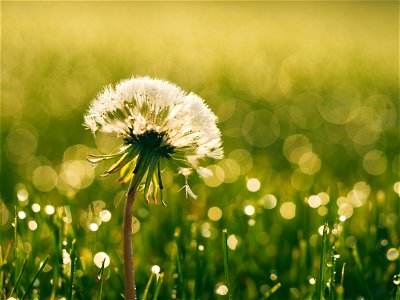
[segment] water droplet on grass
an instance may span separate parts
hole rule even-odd
[[[395,285],[399,285],[400,283],[400,277],[397,273],[397,275],[394,275],[393,278],[393,282]]]
[[[386,256],[389,261],[396,261],[399,257],[399,253],[398,249],[394,248],[390,248],[387,252]]]

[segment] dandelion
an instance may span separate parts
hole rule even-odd
[[[134,281],[134,275],[132,263],[132,248],[131,244],[132,218],[131,212],[134,199],[140,183],[144,181],[144,196],[147,204],[151,195],[156,204],[159,191],[162,204],[166,205],[162,197],[163,186],[161,172],[161,161],[168,162],[176,167],[179,173],[185,177],[185,187],[186,195],[196,198],[188,183],[188,176],[195,171],[201,176],[209,174],[208,170],[200,166],[200,162],[206,158],[220,159],[224,156],[221,144],[220,132],[216,125],[217,118],[200,97],[193,93],[187,93],[175,85],[166,81],[144,77],[138,77],[119,82],[115,87],[107,86],[96,98],[92,103],[84,118],[84,125],[94,133],[101,132],[113,135],[121,140],[121,145],[112,153],[105,155],[89,155],[89,161],[95,164],[105,160],[118,160],[102,175],[106,176],[113,173],[119,172],[118,180],[121,184],[131,181],[128,189],[124,217],[124,243],[125,279],[126,299],[135,299],[135,287],[130,287]]]
[[[97,97],[92,103],[85,117],[85,126],[94,133],[101,132],[112,134],[124,141],[115,152],[107,155],[90,155],[89,160],[93,163],[111,159],[118,159],[116,163],[102,175],[106,176],[112,173],[120,172],[119,181],[126,184],[135,174],[140,180],[145,177],[145,194],[146,202],[149,202],[150,186],[153,182],[153,198],[156,202],[157,192],[163,189],[161,175],[160,162],[164,159],[175,164],[179,171],[186,179],[185,183],[186,194],[195,197],[187,182],[187,178],[194,170],[202,176],[210,174],[199,165],[200,160],[206,157],[220,159],[224,156],[221,144],[220,132],[216,125],[217,118],[211,111],[200,97],[193,93],[187,94],[178,87],[166,81],[141,77],[123,81],[117,84],[115,88],[108,86]]]

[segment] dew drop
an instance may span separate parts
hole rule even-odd
[[[222,296],[227,294],[228,292],[228,287],[225,285],[221,285],[216,289],[216,293],[219,295],[223,295]]]
[[[399,257],[399,251],[395,248],[390,248],[387,252],[386,256],[389,261],[396,261]]]
[[[336,251],[335,250],[333,256],[335,260],[339,259],[340,258],[340,254]]]
[[[400,277],[397,273],[397,275],[394,275],[393,278],[393,282],[395,285],[399,285],[400,283]]]

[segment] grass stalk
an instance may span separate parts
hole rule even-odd
[[[17,230],[18,223],[17,212],[17,208],[15,205],[14,210],[14,249],[13,247],[14,255],[14,282],[18,281],[17,280],[17,250],[18,242],[17,237],[18,239]]]
[[[341,273],[341,278],[340,283],[337,288],[337,299],[339,300],[343,300],[344,290],[343,284],[344,282],[344,275],[346,262],[344,262],[342,266]]]
[[[228,255],[227,236],[227,229],[223,229],[222,233],[223,239],[223,248],[224,264],[225,282],[228,288],[228,299],[231,300],[232,298],[231,287],[229,277],[229,272]]]
[[[356,243],[352,248],[352,255],[354,259],[357,269],[357,275],[359,280],[363,285],[365,288],[364,290],[368,297],[366,298],[370,299],[374,299],[372,292],[369,286],[366,282],[364,278],[364,269],[362,265],[358,250]]]
[[[265,293],[262,299],[267,299],[273,294],[281,287],[281,283],[280,282],[278,283],[271,288],[270,290]]]
[[[26,257],[22,265],[20,272],[18,276],[15,284],[10,294],[11,297],[14,293],[15,291],[17,294],[18,289],[22,276],[22,274],[25,268],[27,262],[27,258]]]
[[[157,300],[158,298],[159,293],[163,282],[164,274],[165,273],[160,273],[158,277],[157,282],[154,293],[153,298],[153,300]]]
[[[105,259],[106,261],[105,257],[102,262],[102,265],[99,271],[98,277],[100,282],[99,283],[97,295],[97,300],[101,300],[102,298],[103,283],[104,281],[103,276],[105,265]]]
[[[176,264],[178,275],[178,282],[179,288],[181,292],[181,298],[184,300],[186,299],[186,294],[184,288],[184,283],[183,279],[184,279],[183,275],[182,262],[182,257],[180,249],[180,236],[181,232],[180,228],[175,228],[174,238],[176,246]]]
[[[155,274],[154,272],[151,272],[151,274],[145,288],[143,295],[142,300],[146,300],[147,298],[150,287]]]
[[[325,274],[326,258],[328,251],[328,236],[329,228],[327,223],[326,222],[323,228],[323,234],[321,247],[320,256],[320,266],[318,280],[318,286],[317,299],[320,300],[324,299],[325,279]]]
[[[77,259],[76,250],[76,241],[75,238],[72,242],[71,255],[70,253],[71,262],[70,277],[68,291],[67,298],[68,300],[72,300],[73,298],[74,280],[75,275],[76,257]]]
[[[34,284],[34,283],[46,265],[49,259],[49,256],[47,256],[43,263],[42,262],[41,266],[38,271],[35,275],[33,279],[30,283],[24,294],[21,299],[25,299],[29,294]]]
[[[3,281],[4,275],[3,268],[4,264],[3,259],[2,248],[0,244],[0,291],[3,291]]]
[[[331,271],[330,278],[329,295],[329,299],[331,300],[335,300],[335,275],[336,261],[335,254],[336,256],[336,251],[333,249],[332,248],[331,255]]]

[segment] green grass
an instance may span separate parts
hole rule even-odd
[[[134,75],[146,75],[167,79],[202,96],[218,116],[224,142],[225,160],[210,163],[214,176],[204,180],[192,176],[188,181],[199,199],[186,199],[183,190],[184,180],[172,169],[163,166],[164,199],[168,206],[146,204],[141,194],[134,206],[134,259],[139,299],[359,299],[399,299],[400,293],[392,278],[399,273],[399,258],[388,260],[391,248],[399,249],[399,195],[393,187],[399,180],[400,161],[398,47],[398,2],[356,2],[150,3],[2,2],[1,152],[0,239],[0,298],[16,297],[30,299],[123,299],[122,234],[123,201],[127,186],[118,186],[115,177],[99,177],[109,165],[100,165],[94,169],[85,159],[89,153],[108,153],[117,146],[116,140],[101,134],[94,138],[82,125],[82,119],[90,101],[103,86]],[[105,252],[111,258],[109,267],[93,260],[97,252]],[[228,286],[228,295],[216,294],[221,285]],[[161,270],[157,280],[151,269],[156,264]],[[320,229],[328,223],[329,233]],[[320,192],[320,204],[313,202]]]

